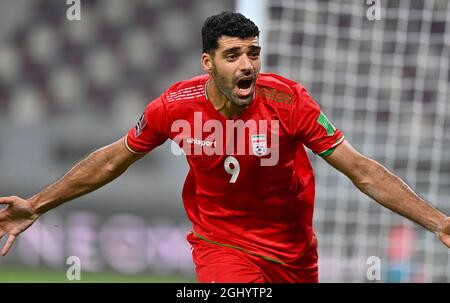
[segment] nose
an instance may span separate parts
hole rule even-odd
[[[239,67],[240,71],[244,74],[246,75],[251,74],[254,68],[251,62],[251,61],[247,55],[248,54],[243,54],[240,58]]]

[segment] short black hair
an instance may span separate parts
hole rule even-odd
[[[212,54],[218,47],[218,40],[223,36],[237,37],[242,39],[252,37],[259,37],[260,31],[254,22],[239,13],[229,12],[222,12],[222,13],[208,17],[203,24],[202,30],[203,52]]]

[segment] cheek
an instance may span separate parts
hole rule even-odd
[[[226,67],[224,68],[218,69],[216,70],[216,74],[222,83],[223,84],[227,85],[227,86],[231,84],[233,80],[233,69],[231,69]]]
[[[261,68],[261,60],[257,60],[253,65],[254,69],[255,69],[256,73],[259,73]]]

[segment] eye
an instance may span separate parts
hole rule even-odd
[[[226,60],[229,61],[235,61],[237,58],[236,54],[229,54],[228,56],[227,54]]]
[[[250,58],[254,59],[258,59],[260,55],[260,53],[258,52],[251,52],[249,56]]]

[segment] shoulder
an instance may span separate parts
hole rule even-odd
[[[287,105],[292,105],[304,89],[304,87],[299,83],[274,73],[262,73],[258,75],[256,90],[257,95],[268,101],[272,101],[276,103],[279,103]]]
[[[145,112],[147,116],[152,117],[158,116],[165,117],[165,119],[171,119],[188,114],[197,109],[206,96],[205,85],[210,76],[207,75],[203,75],[178,82],[172,85],[158,97],[147,104]]]
[[[300,83],[290,79],[284,77],[278,74],[272,73],[260,73],[258,76],[257,85],[261,87],[266,87],[275,89],[286,93],[295,94],[299,90],[305,89]]]
[[[185,80],[176,83],[170,86],[160,97],[167,103],[177,103],[177,101],[194,101],[199,98],[205,97],[205,85],[208,79],[209,79],[209,75],[201,75]]]

